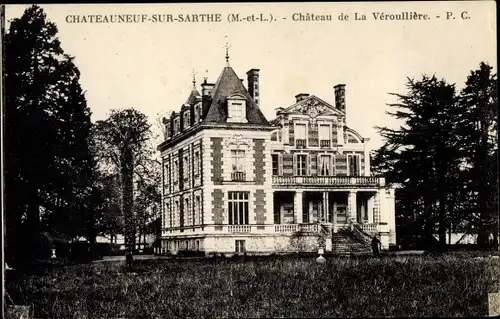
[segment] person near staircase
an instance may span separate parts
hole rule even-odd
[[[373,253],[376,256],[378,256],[380,251],[381,246],[381,242],[380,241],[377,237],[377,235],[376,235],[372,237],[371,245]]]

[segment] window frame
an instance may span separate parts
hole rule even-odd
[[[318,176],[333,176],[333,175],[332,154],[319,153],[318,156],[318,163],[317,168]],[[326,174],[323,170],[323,164],[325,163],[328,165],[327,168],[328,172]],[[324,162],[322,159],[324,158],[328,159]]]
[[[294,154],[294,175],[297,176],[309,176],[309,171],[310,158],[309,154],[305,153],[297,153],[299,154]],[[303,167],[300,167],[301,173],[303,169],[304,174],[299,174],[299,161],[302,165],[303,162]],[[304,157],[306,159],[303,161],[298,159]]]
[[[322,148],[328,148],[332,146],[332,138],[333,132],[332,123],[331,123],[323,121],[318,123],[318,134],[319,146]],[[328,129],[328,131],[327,138],[325,138],[324,134],[321,134],[321,128],[323,127],[327,127]],[[322,146],[321,143],[322,141],[326,141],[328,142],[328,146]]]
[[[198,224],[196,225],[202,225],[202,216],[201,211],[202,213],[201,206],[201,196],[199,195],[195,195],[194,201],[193,205],[195,205],[194,209],[194,213],[196,217],[197,215],[197,220]]]
[[[244,96],[238,94],[230,97],[227,100],[227,123],[248,123],[247,117],[246,106],[246,100]]]
[[[189,160],[189,155],[186,151],[186,153],[183,157],[183,178],[184,180],[188,180],[189,178],[190,169]]]
[[[229,191],[227,199],[228,207],[228,225],[250,225],[250,198],[250,191]]]
[[[173,161],[173,169],[172,167],[173,172],[172,176],[173,181],[171,181],[175,184],[177,184],[178,183],[180,179],[179,172],[179,167],[178,158],[174,158]]]
[[[231,157],[231,162],[232,172],[240,172],[245,173],[246,171],[246,165],[245,150],[241,149],[231,149],[230,155]]]
[[[236,241],[235,239],[235,253],[238,254],[244,254],[246,251],[246,244],[245,240],[241,239],[237,239]]]
[[[298,120],[300,121],[294,121],[294,144],[296,148],[299,148],[299,145],[297,143],[298,140],[305,141],[304,144],[304,148],[308,148],[308,137],[309,123],[306,121],[302,121]],[[304,126],[304,135],[302,138],[298,138],[298,136],[297,132],[299,132],[298,127],[300,126]]]
[[[195,149],[193,153],[194,153],[193,158],[193,172],[195,177],[197,177],[200,175],[201,159],[201,153],[199,149]]]

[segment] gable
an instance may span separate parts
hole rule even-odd
[[[312,118],[322,115],[339,115],[344,113],[335,108],[331,105],[319,98],[311,94],[310,96],[300,101],[285,109],[285,112],[291,114],[297,114],[308,115]]]

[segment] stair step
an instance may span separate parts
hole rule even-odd
[[[349,231],[344,230],[339,232],[331,234],[332,244],[332,253],[341,255],[358,254],[372,254],[371,247],[365,243],[359,240],[353,233]]]

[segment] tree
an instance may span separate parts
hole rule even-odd
[[[153,151],[148,142],[151,138],[151,126],[148,122],[147,117],[142,113],[134,109],[127,109],[123,110],[112,110],[109,117],[105,120],[96,122],[96,132],[95,136],[99,159],[101,160],[101,164],[116,172],[120,178],[121,204],[121,210],[124,216],[125,236],[125,243],[128,250],[133,251],[135,247],[136,235],[136,223],[134,211],[134,179],[140,172],[140,168],[145,168],[150,160]]]
[[[15,246],[23,241],[30,246],[41,231],[46,228],[68,236],[75,236],[73,225],[65,221],[76,220],[67,215],[71,212],[83,212],[86,201],[85,197],[92,178],[92,158],[88,143],[91,125],[89,109],[79,83],[80,72],[73,62],[74,58],[65,54],[57,37],[57,28],[55,24],[47,20],[44,11],[34,4],[26,10],[21,18],[13,19],[8,33],[5,38],[5,190],[7,229],[7,240],[10,251],[23,251]],[[37,251],[28,247],[22,254]]]
[[[389,115],[404,121],[404,125],[396,130],[385,127],[376,127],[385,140],[385,144],[376,152],[373,163],[376,169],[385,172],[388,183],[398,183],[404,187],[398,193],[397,208],[399,225],[403,227],[400,232],[408,232],[415,237],[426,238],[431,238],[437,229],[441,246],[446,245],[446,232],[455,213],[451,193],[460,178],[458,163],[460,159],[459,139],[454,133],[454,127],[459,109],[455,90],[455,86],[433,77],[423,76],[419,82],[408,78],[406,94],[391,94],[397,97],[397,102],[389,105],[397,110]]]
[[[498,110],[496,74],[492,72],[492,67],[482,61],[477,70],[472,71],[468,77],[460,97],[463,120],[460,127],[460,132],[464,137],[463,147],[467,164],[464,171],[468,178],[468,184],[470,191],[471,210],[477,212],[478,244],[484,248],[488,247],[490,235],[494,236],[496,242],[498,243],[498,190],[497,154],[498,150],[497,130]]]

